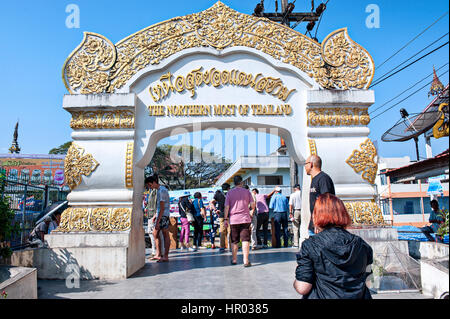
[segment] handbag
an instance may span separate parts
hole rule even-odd
[[[180,206],[183,210],[186,215],[186,216],[188,220],[188,222],[192,222],[194,221],[194,217],[192,213],[191,214],[189,207],[187,210],[182,206],[184,205],[180,205]]]

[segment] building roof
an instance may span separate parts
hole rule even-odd
[[[281,155],[275,156],[242,156],[229,167],[216,181],[216,185],[220,185],[226,182],[231,184],[235,175],[244,175],[249,172],[258,169],[275,169],[290,168],[290,157]]]
[[[396,183],[421,179],[449,173],[449,148],[447,150],[439,154],[434,157],[395,169],[390,169],[380,173],[390,177],[391,183]]]

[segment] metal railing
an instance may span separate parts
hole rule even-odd
[[[15,217],[13,223],[19,225],[20,230],[19,234],[12,235],[11,238],[5,238],[13,246],[21,245],[25,244],[30,233],[36,225],[35,224],[39,215],[49,206],[54,202],[66,200],[68,193],[62,186],[46,185],[33,185],[28,181],[12,179],[5,173],[5,170],[0,167],[0,174],[5,176],[1,189],[1,198],[8,200],[10,207],[15,213]]]

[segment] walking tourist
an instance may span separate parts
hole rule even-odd
[[[196,192],[194,195],[193,205],[194,207],[194,220],[193,224],[194,230],[194,236],[193,241],[194,247],[194,251],[196,251],[202,246],[203,234],[203,229],[204,221],[206,218],[206,211],[202,200],[202,196],[200,192]]]
[[[148,194],[144,198],[144,202],[143,204],[144,208],[144,212],[147,218],[147,232],[149,236],[151,243],[151,247],[152,251],[151,255],[150,260],[159,260],[164,252],[157,247],[154,235],[153,233],[155,228],[155,225],[153,217],[156,215],[157,209],[157,189],[151,189],[149,184],[146,181],[146,187],[148,190]],[[164,243],[163,233],[160,233],[160,239],[161,243]],[[161,244],[162,248],[164,248],[164,244]]]
[[[215,249],[216,248],[215,243],[215,238],[216,234],[217,226],[216,222],[218,217],[216,212],[215,211],[210,209],[210,230],[209,234],[211,243],[211,249]]]
[[[297,266],[295,274],[294,289],[306,299],[371,299],[371,294],[365,283],[367,278],[370,273],[366,272],[366,267],[373,262],[373,252],[371,247],[361,238],[344,230],[353,223],[342,201],[332,194],[327,193],[319,196],[316,201],[313,217],[316,235],[309,238],[304,241],[297,256]]]
[[[256,248],[258,249],[263,248],[267,248],[268,236],[269,212],[269,208],[267,204],[267,199],[272,197],[275,191],[274,189],[270,194],[259,194],[259,190],[255,187],[252,191],[255,200],[256,206],[256,217],[257,221],[256,230],[257,240],[257,244]],[[260,230],[262,226],[262,237]]]
[[[192,212],[194,211],[194,207],[189,199],[190,194],[187,191],[184,195],[179,198],[178,206],[179,210],[181,226],[180,238],[181,248],[189,251],[194,250],[190,246],[189,242],[190,228],[190,222],[189,218],[193,218]]]
[[[430,201],[430,205],[432,209],[429,219],[429,223],[431,223],[431,225],[420,228],[423,233],[427,238],[430,241],[436,241],[441,243],[443,242],[441,238],[436,234],[438,230],[441,224],[445,222],[441,215],[440,217],[441,212],[438,201],[434,199]],[[437,235],[435,240],[431,234],[433,233]]]
[[[275,193],[271,199],[269,206],[270,209],[273,209],[276,244],[274,248],[281,248],[281,227],[283,230],[283,243],[284,247],[288,247],[288,211],[289,207],[288,206],[289,202],[285,195],[281,195],[282,191],[280,187],[275,187]]]
[[[226,195],[231,186],[227,183],[223,183],[222,186],[222,191],[218,190],[215,193],[214,197],[210,203],[211,207],[210,210],[214,210],[218,216],[219,220],[220,244],[219,252],[222,253],[229,247],[228,242],[228,237],[229,233],[228,228],[224,226],[224,215]]]
[[[237,175],[234,179],[235,188],[231,189],[226,196],[224,220],[225,220],[225,227],[228,227],[228,222],[231,226],[232,258],[231,262],[233,265],[237,264],[237,255],[239,242],[242,241],[242,246],[244,267],[250,267],[251,265],[249,260],[250,240],[250,227],[252,218],[251,216],[255,209],[255,203],[249,190],[243,188],[241,176]],[[251,208],[249,210],[249,204]]]
[[[257,220],[256,207],[255,210],[251,216],[252,217],[250,229],[251,231],[251,239],[250,246],[252,250],[254,250],[258,249],[257,244]],[[250,191],[250,189],[248,185],[245,185],[242,187]],[[252,191],[253,202],[254,201],[256,205],[256,199]],[[249,208],[250,210],[250,205]]]
[[[157,256],[156,256],[157,262],[167,262],[169,261],[168,257],[170,245],[169,233],[170,203],[170,199],[169,194],[167,188],[159,184],[159,177],[155,174],[146,178],[145,183],[149,185],[152,190],[157,190],[156,203],[157,211],[151,222],[154,224],[153,234],[155,238],[155,242],[157,251]],[[157,258],[162,253],[158,254],[158,248],[160,253],[164,245],[164,252],[160,258]],[[162,233],[164,238],[163,244],[160,239],[160,233]]]
[[[291,219],[293,226],[293,247],[298,249],[299,245],[299,235],[300,227],[302,220],[302,216],[301,212],[302,202],[301,197],[302,195],[300,185],[296,184],[294,187],[294,193],[292,193],[289,199],[289,209],[290,213],[289,218]]]
[[[312,177],[310,189],[310,212],[309,221],[301,225],[300,234],[300,246],[304,239],[309,238],[309,234],[308,229],[313,232],[313,219],[312,214],[314,210],[315,202],[318,196],[322,194],[329,193],[335,195],[335,191],[334,184],[331,178],[326,173],[321,170],[322,166],[322,161],[320,157],[316,155],[312,155],[308,157],[305,163],[305,169],[306,173]],[[304,219],[308,219],[307,217]]]

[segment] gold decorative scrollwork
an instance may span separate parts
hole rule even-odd
[[[317,126],[345,126],[368,125],[370,122],[370,117],[368,113],[367,108],[361,108],[343,107],[341,108],[312,108],[307,110],[308,126],[312,127]]]
[[[97,111],[71,111],[72,117],[70,124],[72,129],[130,129],[134,128],[134,123],[135,119],[133,111],[124,110],[106,111],[101,110]]]
[[[125,183],[127,188],[133,188],[133,159],[134,143],[132,142],[128,142],[130,143],[127,143],[126,157],[125,170]]]
[[[377,204],[373,202],[357,201],[352,201],[350,202],[344,201],[344,204],[348,212],[351,217],[354,224],[371,225],[384,225],[386,224],[383,217],[381,210]]]
[[[356,173],[362,172],[362,178],[371,184],[374,184],[377,172],[378,166],[377,162],[375,160],[377,153],[376,149],[370,139],[368,139],[360,145],[361,150],[354,150],[350,157],[346,161],[347,164],[353,168]]]
[[[70,207],[63,212],[61,216],[61,221],[59,227],[54,231],[63,233],[70,232],[116,232],[129,230],[131,226],[131,208],[114,208],[108,207],[86,208],[80,208]]]
[[[374,74],[374,62],[367,51],[350,39],[345,28],[334,31],[321,44],[290,28],[267,19],[243,14],[231,9],[219,1],[207,10],[182,17],[173,18],[142,30],[114,45],[104,37],[93,33],[86,33],[82,43],[68,58],[63,69],[63,79],[70,93],[84,94],[95,93],[112,93],[121,88],[137,73],[149,65],[159,64],[163,60],[176,53],[186,49],[204,47],[210,47],[220,50],[227,48],[241,46],[252,48],[299,69],[315,80],[324,88],[347,89],[368,89]]]
[[[69,187],[73,190],[81,183],[82,179],[82,175],[86,176],[90,176],[93,171],[98,167],[99,163],[95,160],[91,154],[84,155],[84,149],[78,146],[74,142],[69,149],[65,158],[64,165],[65,173],[65,178]]]

